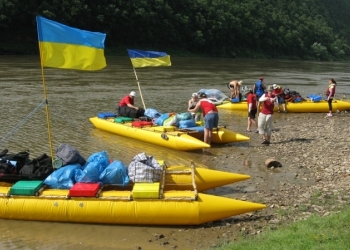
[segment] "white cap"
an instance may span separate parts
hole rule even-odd
[[[129,95],[135,97],[136,95],[135,91],[131,91]]]
[[[196,93],[192,93],[192,97],[198,97],[198,94]]]
[[[273,89],[277,89],[278,85],[277,87],[277,84],[274,84],[272,85]]]

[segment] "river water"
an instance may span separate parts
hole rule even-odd
[[[86,158],[93,153],[106,150],[110,158],[122,160],[127,166],[136,154],[144,152],[158,159],[163,159],[170,164],[188,165],[191,160],[197,165],[217,169],[221,167],[202,159],[202,151],[180,152],[125,138],[95,129],[87,119],[103,111],[114,111],[120,99],[133,90],[137,92],[136,105],[142,106],[138,85],[130,61],[128,57],[107,57],[107,67],[101,71],[90,72],[44,68],[42,73],[38,56],[0,56],[1,113],[0,150],[7,148],[13,153],[29,149],[32,158],[44,153],[51,154],[50,141],[48,135],[49,124],[53,152],[60,143],[69,143],[78,149]],[[186,112],[187,103],[192,93],[204,88],[214,88],[229,94],[227,83],[232,80],[243,80],[243,85],[252,86],[259,76],[264,76],[266,85],[275,83],[299,92],[303,96],[313,93],[322,93],[327,86],[329,77],[337,80],[337,97],[350,97],[350,72],[348,63],[322,62],[308,62],[273,60],[195,58],[172,58],[172,67],[165,67],[137,69],[137,74],[146,108],[155,108],[160,112]],[[2,232],[0,239],[0,248],[11,249],[133,249],[137,246],[146,244],[150,234],[162,231],[180,230],[178,227],[148,227],[59,223],[1,220]],[[220,123],[237,132],[244,131],[246,124],[246,115],[220,109]],[[226,145],[233,156],[248,148],[250,142]],[[210,150],[214,158],[221,151],[223,147],[215,147]],[[48,105],[44,104],[44,84],[46,88]],[[247,162],[236,162],[237,170]],[[298,114],[299,119],[307,118],[307,114]],[[47,123],[46,106],[50,119]],[[179,249],[190,249],[189,245]]]

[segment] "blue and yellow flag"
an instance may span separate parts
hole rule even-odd
[[[106,61],[104,55],[104,45],[106,34],[96,32],[92,32],[70,27],[57,22],[52,21],[43,17],[37,16],[36,18],[39,44],[42,66],[48,67],[83,70],[99,70],[106,67]]]
[[[128,48],[128,53],[131,61],[134,68],[149,67],[167,66],[171,66],[170,56],[168,55],[164,52],[146,51],[136,50],[129,50]]]

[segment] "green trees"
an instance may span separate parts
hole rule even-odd
[[[107,33],[106,48],[121,46],[140,49],[161,49],[184,50],[191,52],[222,57],[252,57],[310,59],[325,60],[338,60],[350,58],[350,28],[348,24],[350,20],[350,2],[346,0],[188,0],[83,0],[38,0],[34,1],[0,0],[0,30],[3,35],[1,42],[11,44],[15,42],[31,45],[37,43],[35,16],[40,15],[65,24],[82,29]]]

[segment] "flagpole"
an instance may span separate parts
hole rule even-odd
[[[50,118],[49,114],[48,101],[46,87],[44,74],[44,70],[42,58],[43,58],[42,53],[42,46],[40,42],[39,43],[39,48],[41,65],[42,79],[43,85],[44,95],[46,106],[46,118],[48,133],[49,143],[50,147],[50,151],[52,159],[53,162],[54,158],[53,149],[52,143],[52,140],[50,124]]]
[[[136,69],[133,67],[134,72],[138,86],[140,94],[141,99],[143,104],[144,110],[146,110],[146,108],[143,98],[141,90],[139,81],[137,76]]]

